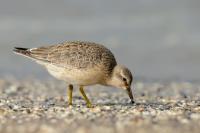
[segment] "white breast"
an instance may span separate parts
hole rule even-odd
[[[103,82],[104,73],[97,67],[92,68],[88,69],[70,69],[58,67],[54,65],[50,64],[49,64],[45,67],[47,67],[49,73],[58,79],[63,80],[70,84],[79,85],[84,85],[84,86],[96,84],[101,84],[102,80]]]

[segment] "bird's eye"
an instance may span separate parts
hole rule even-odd
[[[126,82],[127,81],[126,78],[122,78],[124,79],[122,80]]]

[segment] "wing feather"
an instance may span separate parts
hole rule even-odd
[[[72,42],[66,42],[52,46],[42,47],[30,49],[30,56],[36,59],[42,60],[50,63],[60,67],[73,68],[79,68],[77,69],[93,67],[100,64],[101,63],[105,63],[103,64],[113,68],[116,64],[115,58],[114,57],[112,53],[102,45],[96,44],[97,43],[85,42],[74,41]]]

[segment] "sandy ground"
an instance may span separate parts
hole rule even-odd
[[[52,80],[44,81],[40,81],[29,79],[21,81],[10,79],[6,80],[0,80],[0,133],[7,133],[69,133],[73,132],[80,133],[98,133],[102,132],[107,133],[115,133],[113,132],[121,133],[125,132],[144,133],[151,132],[153,133],[158,132],[167,133],[171,132],[182,133],[189,133],[187,132],[199,133],[200,121],[200,85],[189,83],[150,83],[136,82],[135,85],[134,95],[136,100],[136,105],[129,104],[129,100],[125,92],[122,90],[111,88],[107,88],[100,86],[89,87],[85,90],[94,105],[94,108],[88,110],[77,89],[75,90],[73,100],[74,104],[71,108],[67,105],[66,90],[66,85],[62,82]]]

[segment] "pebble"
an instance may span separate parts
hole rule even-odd
[[[148,83],[138,82],[135,86],[134,92],[137,103],[133,105],[128,103],[129,99],[124,91],[108,88],[101,87],[101,89],[97,89],[93,88],[89,91],[87,91],[89,97],[94,106],[93,108],[87,108],[83,99],[79,97],[79,93],[76,89],[73,95],[73,106],[67,106],[67,99],[64,93],[66,88],[65,84],[61,84],[56,81],[47,81],[44,83],[41,81],[36,81],[25,81],[12,83],[12,81],[4,81],[4,85],[0,89],[4,96],[0,95],[0,125],[4,123],[4,126],[0,126],[0,132],[9,133],[4,130],[9,128],[9,131],[14,131],[18,133],[18,131],[28,131],[36,129],[38,133],[44,133],[42,132],[51,133],[56,132],[60,133],[71,132],[71,131],[80,133],[101,132],[143,132],[152,131],[152,127],[156,127],[157,131],[162,131],[166,128],[174,129],[172,122],[176,123],[176,128],[184,132],[182,124],[185,124],[184,127],[189,127],[194,129],[193,132],[198,132],[195,127],[200,127],[200,124],[195,121],[200,121],[200,106],[198,98],[200,94],[200,87],[197,85],[190,83],[170,83],[164,85],[160,83]],[[18,86],[23,86],[23,89],[18,89]],[[198,90],[193,91],[193,88],[199,88]],[[162,98],[157,98],[161,96],[162,94]]]

